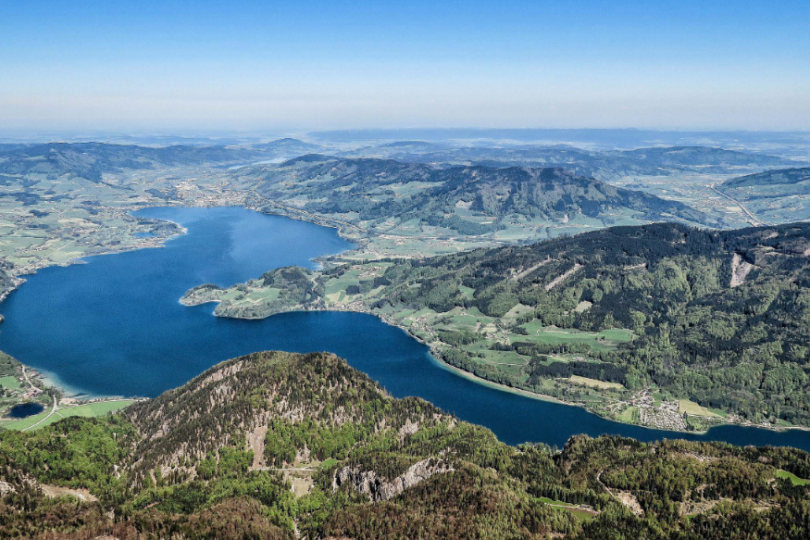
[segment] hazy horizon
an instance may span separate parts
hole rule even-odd
[[[397,5],[368,1],[336,4],[320,2],[293,5],[245,0],[224,4],[216,2],[148,1],[128,4],[91,1],[70,4],[32,1],[0,7],[0,28],[5,42],[0,52],[0,128],[5,132],[105,131],[118,133],[269,132],[286,133],[374,127],[585,128],[632,128],[664,130],[810,131],[810,34],[806,30],[810,3],[790,0],[768,5],[748,0],[734,3],[685,1],[646,3],[629,1],[505,2],[478,1],[449,5],[418,1]]]

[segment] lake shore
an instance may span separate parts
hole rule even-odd
[[[434,362],[441,368],[451,372],[456,376],[462,377],[482,386],[493,388],[508,393],[530,398],[534,400],[544,401],[584,409],[594,416],[620,424],[637,427],[654,431],[656,429],[625,422],[618,422],[614,419],[595,414],[579,403],[566,401],[521,389],[500,384],[478,377],[471,373],[451,365],[443,361],[439,350],[431,343],[426,342],[418,336],[413,334],[407,326],[390,317],[382,316],[378,313],[374,313],[369,309],[330,309],[306,310],[310,311],[346,311],[364,313],[373,315],[380,320],[405,332],[409,337],[413,338],[429,347]],[[765,428],[775,431],[784,431],[791,428],[758,425],[757,428]],[[322,259],[327,261],[343,255],[346,251],[338,255],[330,255],[309,259],[314,260]],[[697,431],[682,431],[684,435],[702,433]],[[332,229],[337,229],[337,233],[342,237],[340,227],[336,226]],[[742,423],[727,423],[731,425],[747,425]],[[354,247],[351,251],[362,249],[361,247]],[[176,238],[183,233],[166,238]],[[160,245],[163,245],[166,239],[161,239]],[[109,253],[117,253],[122,252],[113,250]],[[299,221],[310,221],[305,219],[299,219]],[[141,251],[138,247],[133,251]],[[143,246],[147,247],[159,247],[157,246]],[[183,208],[181,207],[169,207],[173,208]],[[225,360],[225,357],[219,359]]]

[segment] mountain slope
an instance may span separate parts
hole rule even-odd
[[[798,224],[731,231],[706,231],[675,224],[620,227],[535,244],[473,251],[419,261],[383,260],[344,265],[321,272],[303,300],[271,305],[261,300],[272,285],[258,279],[247,283],[238,302],[224,290],[192,291],[183,299],[188,304],[220,300],[216,315],[256,318],[294,309],[350,309],[370,312],[404,328],[431,345],[447,362],[486,379],[582,404],[610,418],[670,429],[703,429],[708,424],[726,421],[810,425],[810,295],[810,224]],[[684,404],[680,400],[692,400],[705,408]]]
[[[281,202],[303,211],[340,219],[378,233],[413,234],[412,228],[435,227],[438,234],[491,235],[504,228],[526,229],[526,234],[536,233],[538,225],[589,226],[627,221],[638,222],[667,219],[691,223],[710,224],[709,218],[681,203],[619,188],[560,169],[505,168],[455,166],[443,168],[420,164],[377,159],[344,159],[309,156],[278,165],[244,168],[234,173],[244,182],[254,181],[256,192],[266,199]]]
[[[573,437],[560,453],[541,446],[510,447],[497,441],[489,430],[461,422],[419,399],[396,400],[336,356],[321,354],[300,355],[270,352],[251,355],[220,364],[178,389],[112,417],[96,419],[70,418],[35,432],[0,432],[0,536],[51,539],[86,538],[393,538],[583,539],[614,538],[618,529],[635,538],[729,538],[744,530],[763,538],[804,538],[808,532],[808,489],[799,479],[810,477],[810,454],[790,449],[732,447],[724,444],[675,441],[647,444],[620,438]],[[260,450],[254,426],[266,426]]]
[[[764,187],[778,185],[786,186],[791,185],[810,183],[810,168],[792,168],[766,171],[761,173],[739,177],[727,180],[720,187],[725,190],[749,187]]]

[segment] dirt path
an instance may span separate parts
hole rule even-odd
[[[565,505],[549,503],[543,503],[547,506],[558,508],[570,511],[577,511],[589,514],[593,516],[599,515],[599,512],[590,508],[585,508],[580,506],[574,505]]]
[[[636,498],[631,492],[619,491],[615,492],[601,481],[601,475],[604,470],[600,470],[597,474],[596,479],[599,484],[613,497],[618,500],[637,516],[640,516],[644,514],[643,509]]]
[[[582,268],[584,267],[577,262],[573,267],[561,275],[557,277],[545,286],[546,293],[550,291],[560,284],[566,279]]]
[[[552,261],[552,260],[549,256],[548,258],[526,269],[512,277],[512,281],[518,281],[538,269]]]
[[[21,365],[22,370],[22,374],[26,382],[32,390],[36,390],[37,389],[32,383],[29,378],[27,374],[25,365]]]

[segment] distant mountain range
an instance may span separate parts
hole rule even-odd
[[[309,133],[309,137],[317,142],[366,145],[384,142],[416,140],[460,145],[493,146],[501,144],[524,144],[547,145],[562,143],[603,150],[622,149],[632,149],[656,146],[701,146],[720,147],[744,150],[748,149],[777,148],[790,155],[807,157],[807,148],[810,141],[810,132],[722,131],[667,131],[636,129],[548,129],[536,128],[514,129],[482,128],[414,128],[410,129],[369,129],[318,131]]]
[[[254,153],[243,150],[234,150],[219,146],[184,146],[150,147],[96,143],[51,143],[42,145],[34,145],[13,149],[0,153],[0,173],[17,175],[40,174],[55,177],[66,175],[84,178],[93,181],[100,181],[104,172],[119,172],[125,169],[143,169],[158,166],[171,166],[209,162],[231,162],[253,158]]]
[[[128,170],[146,169],[163,166],[195,165],[208,163],[221,164],[245,164],[261,160],[284,159],[317,150],[321,147],[293,139],[281,139],[267,143],[257,144],[250,147],[231,147],[212,145],[139,146],[101,143],[53,143],[29,145],[0,145],[0,174],[15,175],[41,174],[53,177],[68,175],[98,182],[104,173],[113,173]]]
[[[644,221],[671,220],[704,224],[713,223],[706,215],[678,202],[666,200],[644,193],[620,188],[558,168],[460,166],[438,167],[417,163],[404,163],[388,159],[348,159],[314,155],[298,158],[281,164],[242,168],[234,173],[243,181],[256,180],[255,190],[268,199],[293,204],[303,211],[334,216],[372,228],[380,228],[394,218],[399,222],[414,220],[420,223],[454,230],[462,234],[484,234],[506,225],[505,221],[516,218],[557,222],[568,222],[579,217],[615,222],[628,218]]]
[[[562,167],[577,173],[608,181],[632,175],[665,176],[677,173],[732,174],[786,166],[797,162],[780,157],[701,146],[655,147],[623,151],[592,151],[570,146],[509,145],[497,146],[453,146],[445,144],[416,141],[405,141],[363,148],[342,154],[348,157],[365,157],[386,158],[409,162],[443,163],[454,164],[462,163],[504,167],[511,165],[542,167]]]
[[[579,174],[607,180],[630,175],[665,175],[680,171],[714,173],[752,172],[768,168],[780,168],[798,163],[780,157],[701,146],[663,147],[644,148],[626,151],[592,151],[564,145],[549,146],[517,144],[494,146],[457,146],[439,142],[401,141],[340,152],[313,143],[285,137],[271,142],[228,146],[213,144],[202,145],[142,146],[93,142],[30,144],[0,144],[0,172],[11,174],[72,174],[96,181],[101,173],[163,165],[167,166],[201,163],[249,163],[253,161],[287,159],[314,153],[338,155],[347,158],[380,158],[415,163],[482,165],[496,167],[521,166],[566,168]]]

